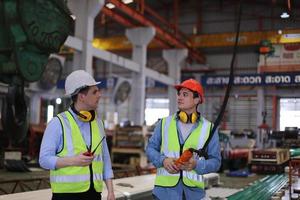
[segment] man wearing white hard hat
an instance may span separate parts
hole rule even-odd
[[[59,114],[49,122],[44,133],[40,151],[39,163],[44,168],[50,170],[50,181],[52,192],[52,200],[100,200],[104,181],[108,190],[107,200],[115,200],[112,183],[113,173],[102,121],[97,116],[96,110],[100,99],[100,91],[98,86],[101,82],[96,82],[90,74],[83,70],[77,70],[68,75],[65,82],[65,94],[70,96],[72,100],[72,104],[68,110]]]

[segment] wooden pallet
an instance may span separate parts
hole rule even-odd
[[[116,130],[114,137],[113,143],[114,147],[134,148],[144,148],[145,140],[143,127],[139,126],[131,126],[133,127],[128,127],[120,128],[122,127],[117,127]]]
[[[250,155],[250,162],[253,164],[266,163],[275,164],[279,165],[288,161],[290,158],[289,150],[288,149],[284,149],[274,148],[273,149],[255,150],[252,151]]]
[[[250,166],[250,171],[254,173],[263,174],[271,174],[284,173],[284,169],[286,165],[287,167],[287,162],[284,163],[276,165],[278,164],[260,164],[254,163],[256,164],[251,163]]]

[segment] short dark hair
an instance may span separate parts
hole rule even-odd
[[[90,88],[90,86],[85,86],[87,87],[80,88],[78,92],[77,92],[73,95],[71,97],[72,101],[75,102],[77,101],[78,94],[80,93],[87,94]]]
[[[199,98],[199,94],[196,92],[192,91],[193,93],[193,98]]]

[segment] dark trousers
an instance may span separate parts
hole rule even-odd
[[[81,193],[53,193],[52,200],[101,200],[101,194],[102,193],[96,192],[94,188],[90,188],[88,191]]]

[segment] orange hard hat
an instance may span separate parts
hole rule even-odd
[[[194,79],[190,79],[183,81],[181,84],[173,86],[176,88],[174,89],[180,90],[182,88],[186,88],[194,92],[197,92],[200,98],[200,103],[203,103],[204,101],[204,91],[202,86],[199,82]]]

